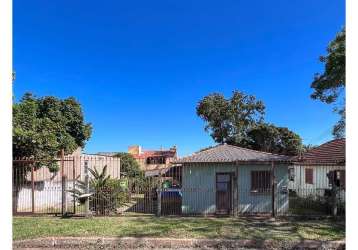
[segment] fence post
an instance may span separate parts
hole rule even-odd
[[[161,216],[161,197],[162,181],[160,177],[159,181],[160,179],[159,184],[159,186],[157,190],[157,214],[156,214],[158,217]]]
[[[74,156],[72,160],[73,173],[72,174],[73,182],[72,186],[73,184],[73,190],[75,190],[76,186],[76,165],[77,161],[76,163],[75,158]],[[73,213],[76,214],[76,200],[74,196],[73,201]]]
[[[336,205],[338,204],[337,199],[337,187],[335,182],[335,178],[333,178],[332,187],[332,213],[333,217],[336,217],[337,215],[338,206]]]
[[[271,199],[272,207],[272,217],[274,218],[276,216],[275,205],[275,184],[274,167],[274,163],[272,160],[271,165],[271,195],[272,201]]]
[[[132,183],[133,183],[131,178],[127,177],[128,179],[128,186],[127,190],[128,196],[128,202],[132,201],[131,200],[131,195],[132,187]]]
[[[233,181],[234,179],[234,186],[233,184],[234,190],[234,216],[238,216],[239,212],[239,199],[238,182],[238,176],[239,170],[238,172],[238,167],[236,167],[234,176]]]
[[[32,213],[36,212],[35,211],[35,203],[34,190],[35,186],[34,183],[34,166],[31,166],[31,185],[32,189],[31,187],[32,191],[31,189],[32,201]]]
[[[84,165],[85,182],[85,193],[88,194],[89,192],[89,181],[88,164],[88,160],[85,160]],[[90,215],[89,210],[89,197],[87,197],[85,203],[85,215],[86,217]]]
[[[66,210],[66,178],[64,168],[64,149],[62,149],[61,152],[61,178],[62,186],[62,203],[61,212],[62,216],[65,216],[67,208]]]

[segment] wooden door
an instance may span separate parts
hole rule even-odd
[[[219,214],[229,214],[231,210],[231,198],[232,194],[231,192],[232,188],[231,175],[230,173],[217,173],[216,176],[216,213]]]

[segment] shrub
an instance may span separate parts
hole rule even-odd
[[[116,208],[128,201],[128,193],[126,188],[121,187],[120,180],[111,178],[110,175],[107,175],[107,166],[104,166],[102,173],[98,172],[96,168],[94,170],[88,169],[91,175],[92,175],[89,181],[89,193],[85,192],[86,188],[86,184],[84,182],[77,179],[75,186],[72,190],[68,190],[73,196],[75,200],[81,204],[84,204],[87,199],[89,199],[89,209],[97,214],[103,215],[116,212]]]

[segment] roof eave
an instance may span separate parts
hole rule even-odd
[[[261,165],[271,165],[272,163],[277,164],[290,164],[294,163],[290,160],[237,160],[235,161],[179,161],[172,163],[175,164],[181,164],[185,165],[196,164],[225,164],[244,165],[250,164]]]
[[[300,161],[293,161],[293,165],[311,166],[345,166],[346,164],[346,162],[344,161],[311,161],[304,160]]]

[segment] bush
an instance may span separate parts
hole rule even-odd
[[[109,179],[100,187],[95,187],[93,196],[91,196],[90,201],[90,209],[97,214],[104,215],[114,213],[116,213],[116,209],[122,205],[129,200],[128,190],[120,186],[120,180],[116,179]]]
[[[309,195],[305,197],[301,197],[296,194],[294,195],[290,195],[289,205],[290,211],[296,214],[329,214],[330,210],[329,199],[326,197],[311,195]]]
[[[129,200],[128,192],[128,188],[120,186],[121,181],[117,179],[112,179],[109,174],[108,177],[106,173],[107,167],[105,165],[101,173],[98,172],[96,168],[94,170],[88,169],[92,176],[89,181],[89,191],[90,192],[86,193],[86,183],[78,179],[76,181],[75,187],[71,190],[66,190],[72,194],[75,200],[81,204],[84,204],[89,199],[89,209],[97,214],[103,215],[111,213],[115,213],[117,208]]]

